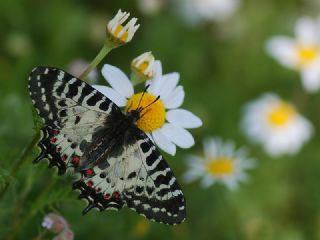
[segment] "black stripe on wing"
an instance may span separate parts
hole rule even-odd
[[[178,224],[184,221],[186,217],[186,201],[175,176],[165,160],[159,151],[149,138],[145,134],[141,132],[138,143],[141,150],[141,157],[144,165],[147,170],[148,178],[150,178],[153,185],[148,184],[147,179],[145,179],[146,183],[145,186],[139,186],[145,189],[139,189],[139,195],[136,188],[135,191],[129,191],[125,193],[127,206],[138,213],[145,216],[147,218],[162,223],[173,225]]]
[[[46,125],[64,126],[62,120],[60,119],[65,117],[65,109],[70,104],[82,106],[95,111],[111,114],[114,111],[120,111],[120,109],[108,98],[88,84],[83,81],[60,69],[49,67],[35,67],[29,77],[29,91],[33,104]],[[111,110],[109,108],[111,104]]]

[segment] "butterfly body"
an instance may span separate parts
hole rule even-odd
[[[122,155],[124,150],[136,142],[135,136],[143,134],[140,129],[136,126],[136,122],[140,117],[139,113],[135,110],[134,112],[130,112],[126,114],[119,112],[113,115],[106,118],[103,127],[97,128],[93,134],[92,143],[88,145],[84,152],[84,158],[87,161],[83,161],[80,166],[81,169],[85,169],[89,166],[95,165],[102,169],[103,169],[110,165],[108,163],[108,159],[118,157]]]
[[[59,176],[70,170],[75,172],[78,178],[73,184],[73,188],[80,191],[79,198],[88,200],[88,205],[82,212],[86,213],[95,207],[101,211],[107,209],[120,209],[125,205],[149,219],[166,224],[178,224],[185,219],[186,213],[184,196],[170,168],[156,147],[146,134],[137,127],[136,123],[140,116],[141,109],[137,109],[124,113],[112,101],[89,85],[73,76],[59,69],[48,67],[37,67],[31,73],[29,79],[29,90],[32,102],[43,121],[44,125],[41,131],[41,139],[38,145],[41,154],[34,160],[35,164],[43,159],[48,159],[50,167],[57,167]]]

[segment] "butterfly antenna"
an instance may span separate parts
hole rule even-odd
[[[146,106],[145,107],[141,109],[141,111],[149,107],[153,104],[160,99],[160,95],[158,95],[156,99]]]
[[[139,101],[139,103],[137,109],[139,109],[141,103],[145,93],[146,93],[147,89],[150,87],[150,84],[146,85],[146,86]]]

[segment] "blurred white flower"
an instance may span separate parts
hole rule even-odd
[[[219,22],[224,20],[232,15],[239,6],[240,0],[180,0],[179,3],[181,3],[181,9],[182,13],[186,20],[192,24],[197,23],[203,21],[215,21]]]
[[[164,5],[165,1],[166,0],[137,0],[137,4],[139,9],[143,14],[148,15],[154,15],[158,13]]]
[[[152,104],[141,112],[141,117],[137,122],[137,126],[143,131],[163,150],[171,155],[175,155],[177,145],[182,148],[189,148],[194,145],[194,141],[193,136],[185,129],[192,128],[196,128],[202,125],[202,121],[197,116],[186,110],[179,108],[183,102],[185,93],[182,86],[177,86],[179,79],[179,73],[171,73],[162,75],[162,69],[160,61],[155,61],[155,74],[154,78],[146,82],[149,86],[142,99],[143,92],[134,93],[134,87],[127,76],[118,68],[114,66],[106,64],[103,66],[102,73],[104,77],[111,87],[97,85],[93,85],[97,90],[104,94],[120,107],[125,107],[125,111],[128,112],[134,109]],[[156,100],[159,95],[160,99]]]
[[[125,44],[131,41],[135,33],[139,27],[141,25],[137,24],[136,25],[137,19],[138,18],[132,18],[126,25],[122,25],[126,22],[130,15],[130,13],[124,12],[123,13],[120,9],[115,17],[111,20],[108,22],[107,29],[107,33],[109,37],[112,42],[120,45]]]
[[[258,100],[250,102],[245,108],[242,124],[242,130],[252,141],[263,145],[266,152],[272,156],[276,156],[284,154],[288,154],[292,155],[298,152],[306,141],[310,139],[313,133],[313,128],[310,122],[300,115],[292,104],[282,100],[274,94],[270,93],[262,95]]]
[[[74,234],[72,230],[71,231],[69,225],[67,222],[63,217],[53,213],[48,213],[44,218],[42,223],[42,227],[43,227],[54,233],[59,234],[52,239],[54,240],[73,240],[74,238]]]
[[[202,187],[206,188],[218,182],[225,184],[230,190],[236,190],[238,187],[240,182],[243,182],[247,180],[246,170],[255,167],[255,161],[247,157],[247,151],[243,148],[236,150],[233,142],[228,141],[224,142],[219,138],[209,138],[204,140],[204,157],[193,156],[193,155],[188,156],[187,161],[189,168],[183,177],[186,182],[191,182],[202,177],[201,184]]]
[[[284,66],[298,71],[301,73],[302,83],[305,89],[309,92],[314,92],[320,89],[320,19],[314,20],[307,17],[303,17],[296,22],[295,31],[295,37],[293,38],[282,36],[276,36],[267,41],[266,49],[269,54],[280,62]]]
[[[86,70],[89,64],[89,63],[81,59],[75,59],[69,64],[68,68],[68,72],[73,75],[73,76],[78,77]],[[94,69],[94,70],[90,72],[88,76],[88,80],[89,80],[91,84],[93,84],[97,82],[97,78],[98,74],[96,69]]]

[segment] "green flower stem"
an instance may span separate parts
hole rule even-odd
[[[111,42],[107,41],[106,41],[104,45],[98,54],[94,59],[89,65],[85,71],[81,74],[79,78],[83,80],[87,80],[86,79],[92,70],[96,68],[97,66],[105,57],[112,49],[116,47],[115,45],[111,44]]]
[[[0,191],[0,200],[3,198],[9,187],[11,182],[12,178],[14,178],[17,174],[28,158],[28,157],[32,151],[33,147],[35,146],[38,141],[40,137],[40,133],[38,132],[33,138],[32,140],[20,158],[16,163],[12,169],[9,175],[5,180],[3,188]]]

